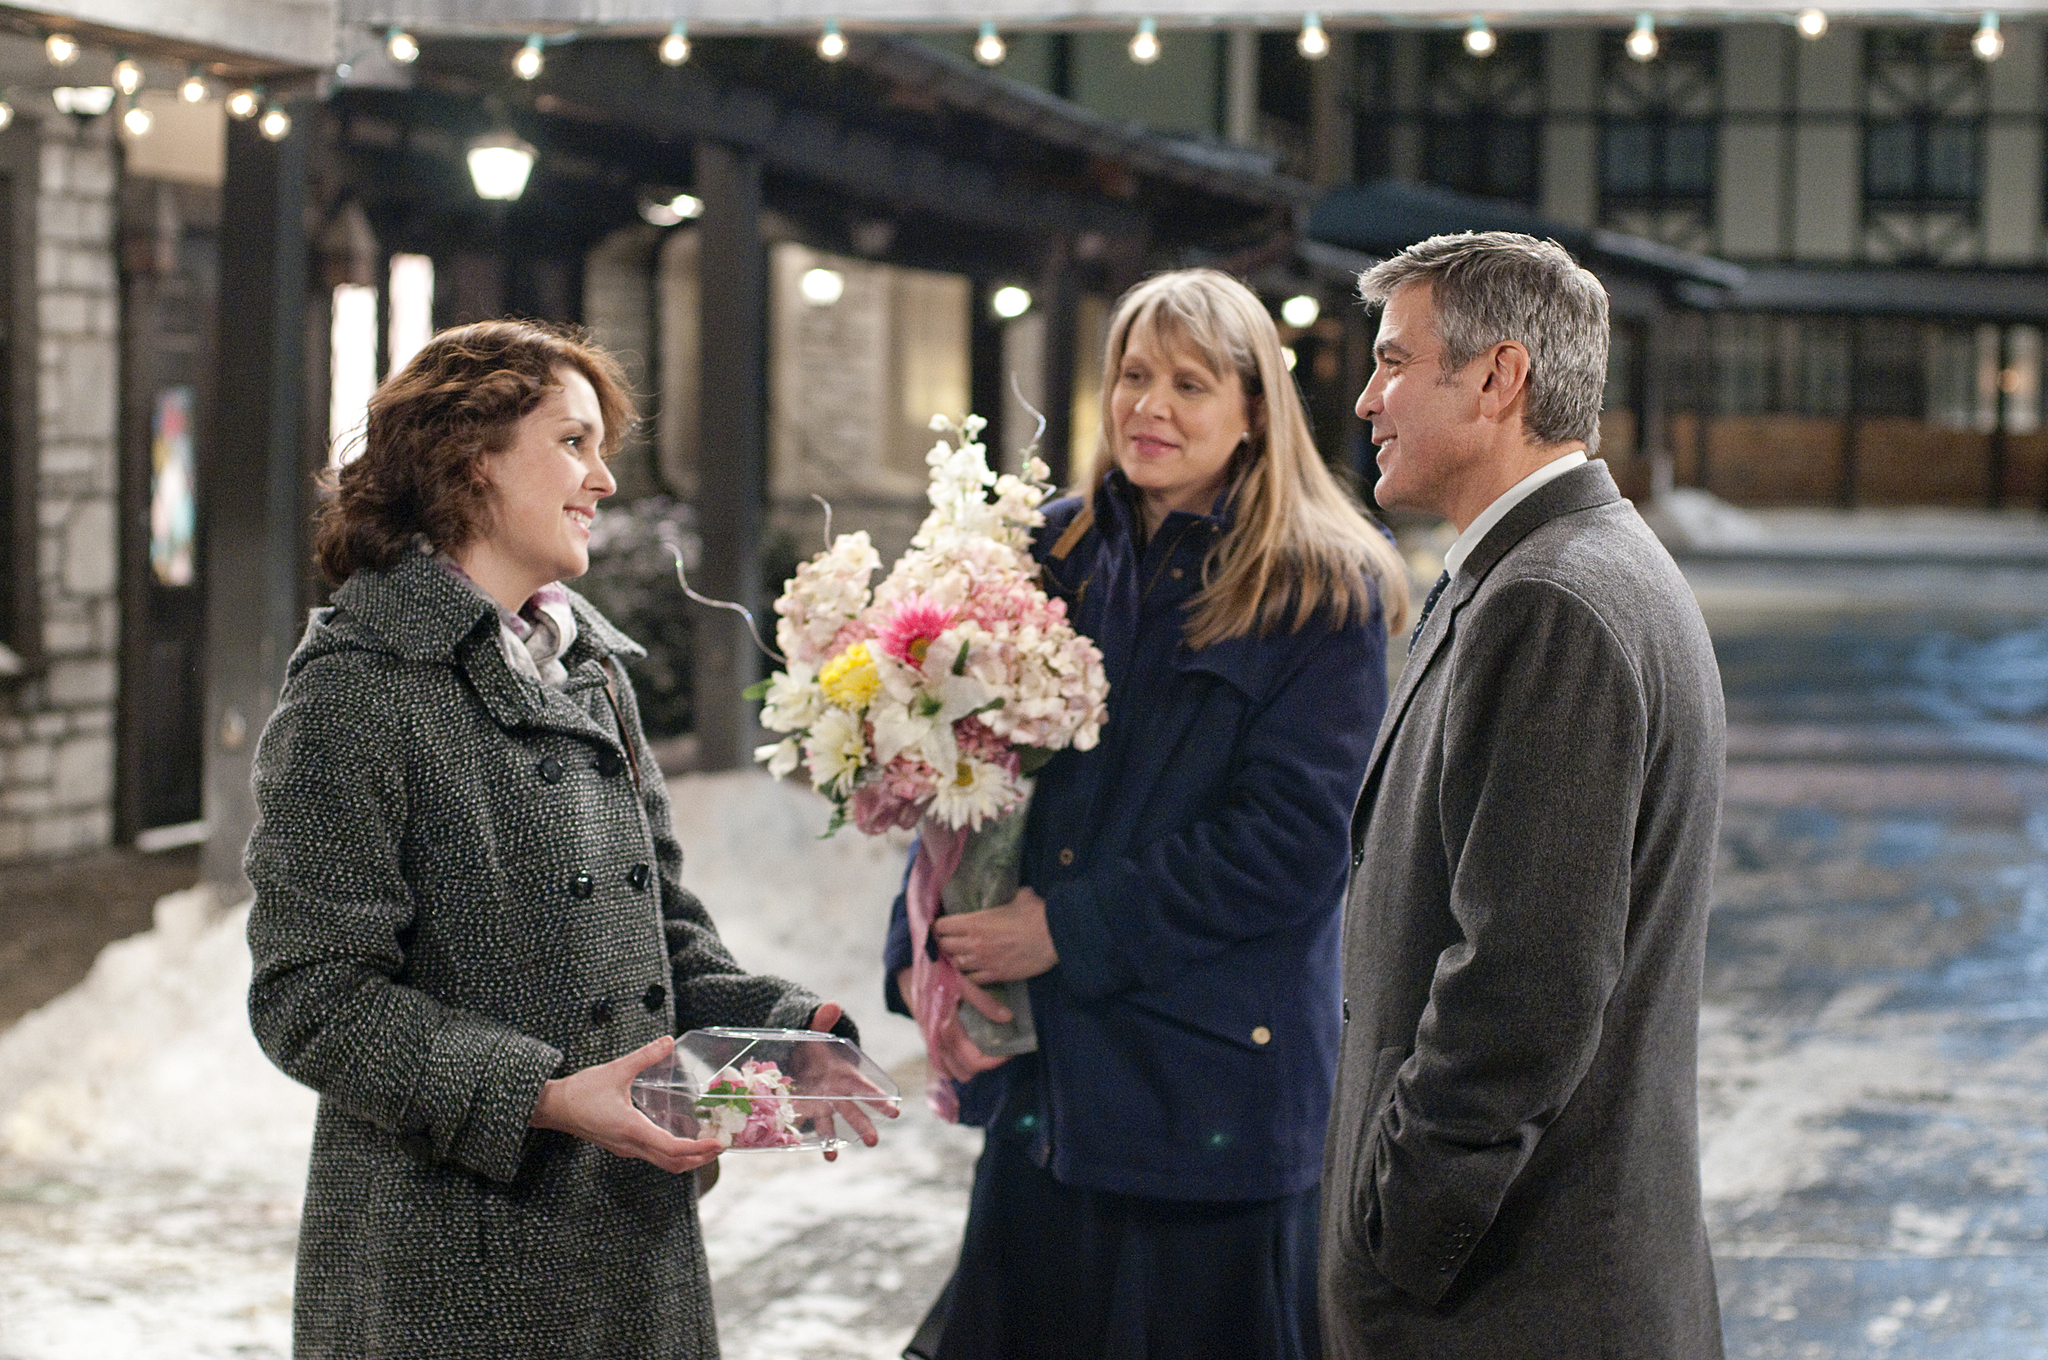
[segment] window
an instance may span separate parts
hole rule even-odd
[[[1730,313],[1713,318],[1713,410],[1718,415],[1739,416],[1774,414],[1835,417],[1848,412],[1851,344],[1849,322],[1838,318],[1791,318],[1766,315]]]
[[[1608,226],[1686,248],[1711,250],[1719,87],[1719,37],[1711,31],[1682,29],[1663,32],[1659,57],[1645,64],[1627,56],[1619,30],[1608,34],[1603,47],[1604,85],[1599,164],[1602,220]]]
[[[1713,187],[1714,126],[1706,121],[1642,118],[1609,121],[1603,129],[1601,170],[1603,191],[1609,200],[1664,201],[1710,199]]]
[[[1910,206],[1925,202],[1968,205],[1978,196],[1978,125],[1972,120],[1927,116],[1871,123],[1866,126],[1864,168],[1866,198],[1875,203],[1902,203]]]
[[[1522,30],[1497,34],[1497,51],[1482,59],[1467,53],[1461,33],[1433,33],[1427,39],[1422,179],[1471,195],[1534,204],[1539,194],[1540,119],[1542,111],[1542,33]]]
[[[1970,52],[1968,26],[1951,25],[1902,30],[1874,29],[1865,33],[1863,153],[1862,176],[1865,204],[1865,252],[1876,260],[1919,263],[1958,262],[1975,258],[1978,199],[1982,188],[1986,66]]]

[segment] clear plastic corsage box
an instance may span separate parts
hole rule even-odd
[[[683,1139],[713,1139],[733,1150],[834,1150],[859,1140],[863,1124],[872,1129],[872,1116],[891,1117],[900,1104],[900,1093],[893,1080],[855,1045],[830,1033],[805,1030],[714,1028],[689,1031],[680,1038],[670,1056],[640,1072],[631,1086],[632,1102],[655,1124]]]

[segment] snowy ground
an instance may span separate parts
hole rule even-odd
[[[1731,767],[1708,959],[1700,1054],[1703,1173],[1730,1360],[2048,1360],[2048,572],[1766,570],[1733,565],[1692,573],[1712,625],[1731,704]],[[176,896],[160,906],[156,930],[107,949],[88,981],[0,1035],[0,1360],[189,1360],[286,1354],[292,1249],[312,1101],[260,1058],[241,1011],[247,964],[237,919],[210,924],[191,901]],[[811,794],[742,774],[681,779],[672,785],[687,874],[748,966],[789,975],[853,1008],[870,1051],[896,1074],[909,1099],[879,1150],[852,1150],[839,1163],[770,1154],[731,1157],[703,1210],[726,1349],[737,1360],[842,1360],[895,1356],[951,1269],[977,1135],[940,1125],[922,1110],[915,1030],[880,1012],[876,957],[902,849],[846,835],[820,842],[824,808]]]
[[[0,1360],[191,1360],[288,1355],[292,1260],[314,1098],[270,1067],[249,1036],[242,1000],[249,972],[240,912],[212,921],[202,898],[180,893],[159,904],[156,929],[108,948],[85,983],[0,1035]],[[749,966],[790,976],[848,1005],[863,1023],[865,1047],[894,1073],[910,1099],[878,1149],[851,1149],[835,1165],[807,1155],[732,1155],[703,1209],[726,1352],[734,1360],[895,1356],[950,1272],[979,1134],[940,1124],[921,1107],[922,1069],[915,1027],[881,1011],[879,953],[883,921],[903,865],[903,845],[869,842],[851,833],[820,842],[825,807],[806,791],[741,774],[682,778],[671,785],[690,884],[710,903],[735,951]]]

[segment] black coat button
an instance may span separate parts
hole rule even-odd
[[[541,758],[536,768],[541,779],[548,784],[559,783],[563,778],[565,771],[561,761],[552,755]]]
[[[616,752],[606,748],[599,751],[595,761],[598,773],[607,778],[616,777],[625,771],[626,763]]]
[[[587,899],[592,896],[596,885],[590,873],[584,872],[576,875],[571,881],[570,890],[573,896],[579,899]]]
[[[649,985],[642,997],[643,1006],[650,1013],[656,1013],[660,1011],[666,999],[667,993],[662,984],[654,983]]]
[[[646,891],[652,881],[652,872],[650,866],[644,863],[635,863],[629,869],[626,876],[629,884],[636,891]]]
[[[591,1023],[595,1026],[602,1026],[607,1024],[611,1021],[613,1014],[613,1002],[608,998],[601,997],[592,1002],[590,1009],[590,1015]]]

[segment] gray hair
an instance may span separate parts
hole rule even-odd
[[[1524,426],[1529,437],[1543,446],[1583,441],[1589,454],[1597,452],[1609,346],[1608,297],[1601,283],[1555,242],[1510,232],[1470,232],[1429,237],[1361,274],[1359,293],[1368,304],[1381,307],[1399,289],[1418,284],[1431,287],[1445,381],[1493,345],[1512,340],[1527,349],[1530,361]]]

